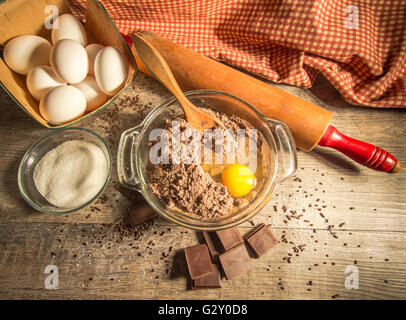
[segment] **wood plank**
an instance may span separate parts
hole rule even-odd
[[[91,243],[92,236],[77,229],[93,230],[97,241],[110,232],[99,234],[101,227],[94,224],[79,225],[67,224],[61,228],[60,223],[30,223],[30,232],[36,235],[28,241],[24,236],[27,227],[22,223],[1,223],[0,228],[1,249],[0,258],[0,280],[2,284],[0,294],[4,298],[85,298],[166,299],[170,298],[189,299],[202,297],[202,292],[212,299],[305,299],[316,298],[327,299],[336,294],[341,298],[372,299],[377,298],[406,298],[404,288],[406,280],[405,255],[403,248],[406,234],[397,232],[380,232],[354,231],[351,236],[345,231],[339,231],[339,239],[334,239],[324,230],[318,231],[319,243],[304,241],[308,236],[307,230],[291,229],[274,229],[276,236],[280,238],[284,231],[296,244],[298,240],[308,244],[305,250],[297,258],[294,254],[290,263],[283,259],[291,249],[292,244],[282,243],[262,257],[253,261],[254,268],[246,275],[229,281],[222,279],[222,290],[186,291],[185,261],[177,255],[179,249],[198,242],[195,232],[171,225],[171,232],[166,225],[156,225],[138,241],[129,238],[120,243],[105,241],[101,247],[98,242]],[[60,290],[45,290],[44,285],[44,270],[47,264],[58,265],[60,278]],[[346,266],[355,264],[359,270],[359,290],[346,290],[344,284]],[[168,263],[156,257],[162,257],[162,252],[168,253]],[[158,233],[165,231],[163,236],[154,236],[154,230]],[[240,228],[242,233],[248,232],[251,228]],[[169,246],[173,246],[176,250],[168,252]],[[140,246],[138,250],[132,247],[135,243]],[[359,238],[368,239],[364,244]],[[87,234],[81,240],[76,237]],[[343,240],[348,244],[345,248],[342,244]],[[82,245],[82,241],[87,241],[87,246]],[[152,240],[155,245],[148,245]],[[166,273],[168,267],[170,272]]]

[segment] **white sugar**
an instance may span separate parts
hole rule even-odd
[[[79,206],[92,199],[98,193],[105,183],[108,173],[108,163],[105,155],[100,147],[90,142],[79,140],[72,140],[63,143],[50,151],[39,161],[34,170],[34,182],[37,189],[46,200],[57,207],[71,208]]]

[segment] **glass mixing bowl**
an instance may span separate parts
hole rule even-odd
[[[222,92],[205,90],[197,90],[185,93],[188,99],[197,106],[224,113],[230,115],[234,114],[249,122],[263,137],[262,162],[265,168],[262,181],[256,188],[257,192],[255,197],[245,206],[241,208],[231,215],[210,220],[177,210],[167,208],[163,202],[154,195],[149,186],[146,170],[149,154],[149,137],[152,130],[165,127],[165,121],[180,115],[184,115],[183,110],[176,99],[172,98],[161,105],[153,109],[139,126],[128,130],[123,133],[119,143],[117,164],[120,183],[126,187],[139,191],[155,211],[163,217],[180,225],[197,230],[216,230],[228,228],[239,224],[251,218],[262,209],[270,198],[278,183],[295,174],[297,166],[297,157],[295,144],[289,129],[284,123],[264,117],[261,113],[248,103],[234,96]]]
[[[21,161],[18,172],[18,184],[21,195],[27,203],[35,209],[41,212],[53,214],[67,214],[82,209],[97,199],[105,189],[108,183],[112,169],[112,158],[110,150],[108,146],[101,137],[94,132],[88,129],[73,127],[74,128],[59,129],[37,140],[28,150]],[[48,202],[38,191],[35,185],[33,177],[34,171],[37,164],[45,154],[62,143],[70,140],[82,140],[94,143],[101,149],[106,157],[108,168],[108,173],[103,186],[93,198],[77,207],[70,208],[57,207]]]

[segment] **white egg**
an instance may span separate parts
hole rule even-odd
[[[68,83],[73,84],[78,83],[82,81],[86,78],[88,71],[88,59],[86,51],[84,47],[78,42],[74,40],[69,39],[65,39],[60,41],[52,48],[50,56],[50,61],[51,65],[57,76]]]
[[[17,73],[26,75],[35,67],[41,65],[49,65],[49,57],[52,46],[46,39],[35,35],[24,35],[15,38],[8,42],[4,49],[3,55],[6,63],[10,69]]]
[[[70,14],[63,14],[56,19],[52,30],[52,42],[54,45],[61,40],[65,39],[69,39],[74,40],[80,42],[83,46],[87,46],[87,37],[86,32],[81,22],[74,16]]]
[[[88,55],[89,67],[88,74],[90,75],[94,75],[94,64],[96,57],[100,50],[104,48],[105,47],[99,44],[95,43],[94,44],[90,44],[85,48]]]
[[[94,76],[88,76],[85,80],[79,83],[74,85],[77,88],[83,93],[86,99],[87,104],[86,109],[86,111],[92,111],[96,109],[101,106],[105,102],[107,97],[106,96],[103,92],[98,85]]]
[[[74,120],[80,117],[84,114],[86,107],[86,99],[82,92],[75,87],[68,85],[62,85],[48,90],[41,100],[39,108],[41,116],[44,118],[50,123],[56,125],[60,125]]]
[[[37,66],[29,72],[26,81],[27,87],[32,96],[37,100],[40,101],[43,95],[51,88],[59,86],[65,84],[65,83],[60,80],[56,75],[53,70],[50,66]]]
[[[114,95],[123,88],[128,74],[128,64],[126,58],[119,49],[109,46],[101,50],[98,54],[95,61],[94,69],[96,80],[98,84],[105,94],[110,96]]]

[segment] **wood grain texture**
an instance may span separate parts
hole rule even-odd
[[[30,145],[49,131],[33,121],[2,91],[0,95],[0,145],[2,153],[0,160],[0,298],[9,299],[287,299],[406,299],[406,256],[404,245],[406,238],[406,170],[394,175],[376,172],[358,165],[333,150],[318,148],[309,153],[298,151],[299,168],[296,177],[279,186],[268,204],[253,220],[240,226],[242,235],[252,229],[252,224],[267,223],[281,242],[276,247],[259,259],[255,259],[252,270],[246,275],[229,281],[222,279],[222,289],[187,291],[184,261],[180,252],[182,248],[197,244],[202,240],[196,233],[158,218],[151,230],[147,231],[138,239],[126,238],[121,242],[116,241],[116,234],[104,226],[123,215],[130,203],[114,188],[117,178],[115,170],[107,190],[94,204],[75,214],[56,216],[37,213],[24,202],[18,191],[17,172],[19,162]],[[334,113],[332,124],[346,134],[384,148],[406,163],[406,115],[404,110],[378,110],[348,105],[321,76],[311,90],[304,90],[285,85],[276,85],[282,89],[328,109]],[[95,117],[79,124],[95,131],[105,138],[112,150],[115,159],[120,132],[132,127],[141,122],[150,109],[171,96],[158,82],[140,74],[117,102]],[[44,289],[45,267],[51,264],[58,266],[60,279],[58,291]],[[359,289],[347,290],[344,285],[347,265],[359,267]],[[299,245],[305,245],[303,251],[297,249]],[[297,219],[291,215],[301,216]]]

